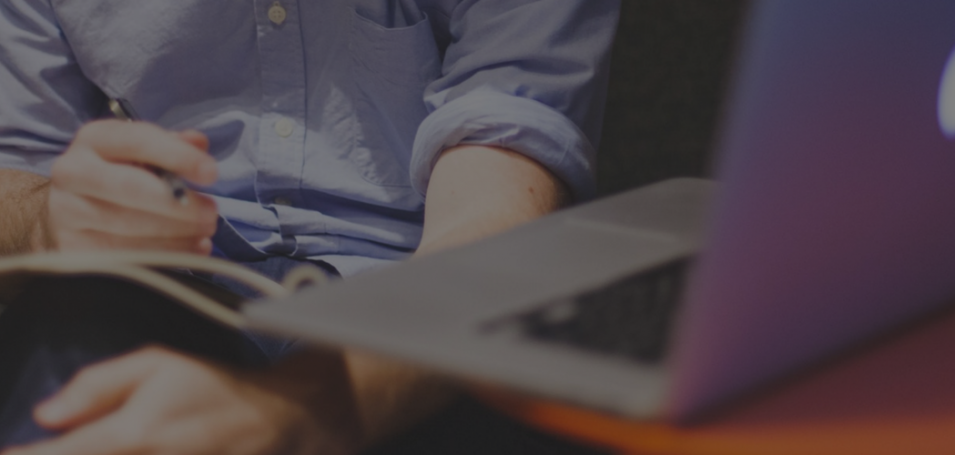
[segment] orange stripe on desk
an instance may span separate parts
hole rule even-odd
[[[689,427],[630,421],[554,403],[485,391],[478,394],[507,412],[542,428],[595,444],[634,454],[689,455],[817,455],[894,455],[898,454],[939,455],[955,453],[955,316],[949,314],[888,342],[783,386],[774,391],[729,410],[707,424]]]

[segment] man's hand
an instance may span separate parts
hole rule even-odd
[[[204,185],[213,184],[217,177],[216,161],[206,153],[209,140],[198,131],[170,132],[146,123],[108,120],[89,123],[79,131],[68,149],[53,165],[48,205],[49,221],[48,229],[57,248],[61,250],[96,249],[158,249],[209,254],[212,246],[210,239],[217,226],[217,213],[214,200],[190,190],[187,204],[180,204],[171,194],[168,185],[142,165],[149,165],[168,170],[196,184]]]
[[[344,363],[338,354],[322,351],[312,351],[294,356],[271,370],[259,373],[237,372],[211,365],[164,349],[151,347],[85,369],[59,393],[36,409],[35,418],[44,427],[67,432],[63,436],[33,445],[9,450],[1,455],[49,455],[168,454],[186,455],[199,454],[351,454],[360,439],[360,425]]]

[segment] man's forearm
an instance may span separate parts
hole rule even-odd
[[[49,187],[49,180],[36,174],[14,170],[0,169],[0,256],[46,250],[53,244],[46,228],[46,204]]]
[[[569,202],[568,193],[562,182],[537,163],[509,150],[475,146],[463,146],[446,151],[436,164],[429,187],[424,235],[417,256],[465,244],[501,232],[539,217],[557,209]],[[367,442],[375,442],[416,422],[449,401],[455,394],[454,387],[434,374],[406,365],[357,352],[349,352],[347,358]]]

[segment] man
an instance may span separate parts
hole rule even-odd
[[[173,2],[3,0],[0,4],[0,195],[0,252],[94,249],[157,249],[223,256],[277,277],[292,264],[308,261],[343,276],[485,237],[594,194],[593,161],[602,113],[609,45],[616,24],[617,0],[344,0],[321,2],[259,0],[242,5],[204,0]],[[444,403],[448,389],[427,374],[357,353],[318,352],[247,333],[245,349],[278,362],[268,370],[235,369],[162,347],[148,347],[86,368],[34,412],[37,425],[59,436],[24,447],[18,453],[353,453]],[[181,205],[144,165],[167,169],[197,186]],[[146,122],[103,120],[107,98],[126,99]]]

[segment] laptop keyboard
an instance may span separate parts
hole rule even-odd
[[[679,301],[688,264],[686,259],[619,280],[602,288],[577,296],[550,302],[533,310],[494,321],[484,327],[491,332],[516,330],[523,336],[540,342],[553,343],[641,362],[657,362],[665,356],[668,332]]]

